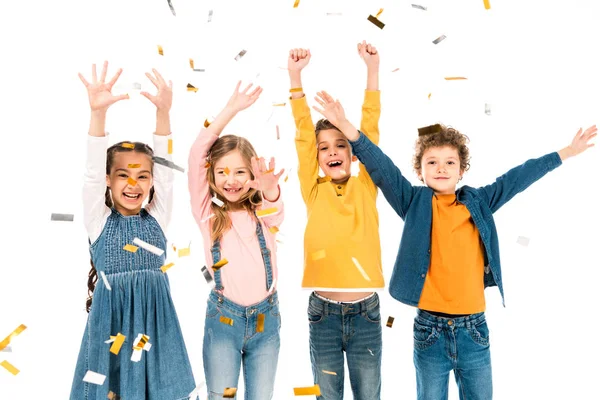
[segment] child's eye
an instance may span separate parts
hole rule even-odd
[[[453,161],[449,161],[449,164],[455,164],[455,162]]]
[[[118,176],[123,178],[127,178],[127,175],[123,173],[119,174]]]
[[[218,176],[219,175],[223,175],[224,173],[224,171],[217,171]]]
[[[427,164],[435,164],[435,161],[431,161]]]
[[[327,150],[327,147],[323,147],[319,150],[323,151]]]
[[[145,179],[149,178],[145,175],[143,175],[137,178],[139,179],[137,180],[141,179]]]
[[[338,145],[339,148],[345,148],[346,146],[342,144]]]
[[[242,175],[246,173],[246,171],[242,170],[241,171],[237,171],[237,173],[238,175]]]

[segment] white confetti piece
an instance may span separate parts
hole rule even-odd
[[[487,103],[485,105],[485,114],[487,115],[491,115],[491,105]]]
[[[268,291],[268,294],[271,294],[273,291],[275,287],[277,282],[277,278],[276,277],[273,281],[271,286]]]
[[[209,10],[208,18],[208,22],[211,22],[212,21],[213,11],[214,10]]]
[[[12,347],[9,345],[7,346],[1,350],[0,351],[1,352],[8,352],[12,353]]]
[[[107,278],[104,272],[105,271],[100,271],[100,274],[105,285],[107,290],[111,291],[112,290]]]
[[[236,61],[238,61],[248,52],[245,50],[241,50],[235,58]]]
[[[202,220],[201,221],[201,222],[205,222],[211,218],[215,216],[215,214],[210,214],[210,215],[206,217]]]
[[[90,370],[89,369],[83,379],[84,382],[86,382],[98,385],[103,385],[103,384],[105,380],[106,376],[92,371]]]
[[[370,279],[360,264],[356,258],[352,257],[352,260],[355,265],[361,274],[362,274],[363,278],[369,281],[370,281]]]
[[[204,387],[205,386],[205,382],[203,379],[202,382],[188,395],[189,399],[190,400],[194,400],[199,399],[197,400],[202,400],[200,396],[201,396],[201,391]]]
[[[157,247],[145,242],[140,239],[136,237],[135,239],[134,237],[133,243],[146,250],[150,252],[159,256],[161,256],[164,254],[164,250],[157,248]]]
[[[215,196],[210,200],[213,200],[211,201],[220,207],[223,207],[224,203],[223,201],[219,199]]]
[[[521,236],[520,235],[517,239],[517,243],[521,245],[527,247],[530,241],[530,239],[529,238]]]

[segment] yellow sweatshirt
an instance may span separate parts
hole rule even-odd
[[[372,181],[364,166],[360,163],[358,177],[352,176],[345,184],[336,184],[319,177],[319,170],[315,129],[306,97],[292,99],[291,103],[297,131],[295,141],[299,162],[298,172],[302,196],[307,208],[308,219],[304,239],[304,271],[302,287],[331,291],[367,291],[384,287],[384,280],[382,272],[378,214],[376,207],[377,188]],[[366,91],[362,111],[361,130],[374,144],[379,143],[380,91]]]

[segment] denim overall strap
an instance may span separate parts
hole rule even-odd
[[[256,222],[256,234],[258,238],[261,252],[266,272],[266,289],[269,290],[273,282],[273,277],[270,251],[267,246],[260,221],[255,214]],[[221,260],[220,247],[220,242],[217,238],[213,244],[211,250],[213,261],[213,265]],[[215,290],[221,293],[224,288],[222,285],[220,273],[220,268],[214,272]]]

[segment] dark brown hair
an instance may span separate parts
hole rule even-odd
[[[113,145],[107,149],[106,175],[110,175],[114,159],[114,155],[119,152],[135,152],[145,154],[151,159],[151,167],[152,169],[154,164],[152,158],[154,154],[152,149],[146,144],[139,142],[120,142]],[[92,303],[93,292],[95,288],[98,277],[95,267],[92,260],[90,260],[91,268],[88,275],[88,297],[86,301],[86,310],[89,314]],[[107,186],[105,193],[105,205],[111,209],[113,206],[113,202],[111,196],[110,188]],[[154,193],[154,188],[152,187],[149,192],[148,203],[152,201]],[[133,145],[133,148],[123,146],[125,143]]]
[[[467,171],[470,167],[470,157],[469,150],[467,146],[469,139],[466,135],[462,134],[456,129],[440,124],[441,130],[437,132],[419,136],[415,144],[415,153],[413,157],[413,168],[417,174],[421,173],[421,165],[423,154],[429,149],[435,147],[441,147],[448,146],[457,150],[460,162],[460,169],[463,171]]]
[[[248,140],[242,137],[234,135],[224,135],[215,141],[208,154],[207,161],[210,165],[207,169],[207,179],[209,184],[210,194],[218,197],[218,190],[215,183],[214,164],[221,158],[233,150],[239,151],[247,167],[250,171],[251,179],[254,179],[251,166],[251,159],[257,156],[256,151]],[[231,227],[231,220],[227,212],[229,203],[226,199],[222,199],[225,204],[221,207],[213,202],[211,204],[211,210],[215,217],[211,219],[211,242],[222,237],[223,233]],[[249,212],[253,213],[257,207],[262,203],[262,195],[260,191],[250,188],[239,200],[239,205]]]

